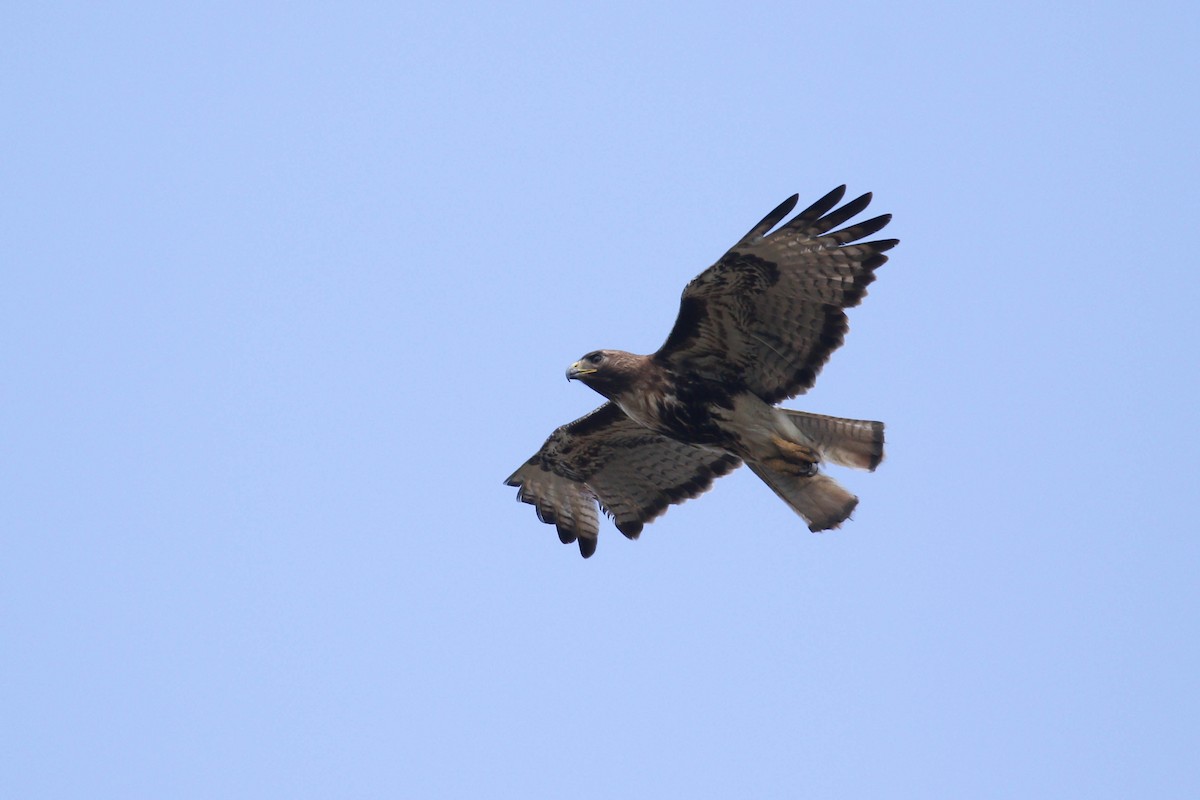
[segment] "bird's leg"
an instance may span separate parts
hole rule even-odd
[[[817,472],[817,464],[820,459],[818,453],[810,447],[790,441],[774,435],[770,441],[775,448],[777,454],[762,461],[763,465],[776,471],[799,476],[811,476]]]

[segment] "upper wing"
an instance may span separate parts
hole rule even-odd
[[[637,538],[644,524],[660,515],[669,506],[705,492],[715,479],[741,464],[736,456],[714,452],[663,437],[629,419],[619,407],[609,402],[582,418],[554,430],[541,449],[506,480],[507,485],[519,487],[518,500],[534,505],[540,521],[556,525],[561,542],[577,541],[585,559],[595,551],[599,527],[596,503],[613,518],[618,529],[629,538]]]
[[[667,340],[654,356],[672,366],[720,380],[744,382],[747,388],[771,404],[809,389],[832,352],[841,345],[848,326],[844,309],[859,304],[874,276],[874,271],[888,259],[883,253],[899,243],[894,239],[855,243],[881,229],[890,221],[890,213],[836,231],[832,230],[866,208],[872,196],[868,193],[835,210],[846,191],[841,185],[774,232],[767,233],[797,205],[795,195],[771,212],[720,260],[685,286],[678,318]]]

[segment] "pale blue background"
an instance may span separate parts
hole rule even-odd
[[[9,4],[0,15],[1,521],[0,795],[10,798],[515,797],[1112,798],[1200,796],[1198,698],[1197,358],[1200,12],[1190,3],[644,4]],[[863,500],[852,524],[816,537],[745,470],[626,541],[606,521],[596,557],[585,563],[500,482],[558,425],[598,405],[599,396],[562,378],[566,365],[595,346],[653,351],[670,330],[682,286],[791,192],[808,202],[843,181],[896,217],[888,232],[902,239],[814,392],[791,406],[888,422],[889,458],[875,475],[835,471]]]

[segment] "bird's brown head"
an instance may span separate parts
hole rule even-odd
[[[599,350],[588,353],[569,367],[566,374],[568,380],[578,380],[604,396],[611,399],[629,386],[637,357],[621,351]]]

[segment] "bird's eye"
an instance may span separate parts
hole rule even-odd
[[[593,353],[586,357],[587,361],[592,364],[599,364],[602,359],[602,354],[598,353]]]

